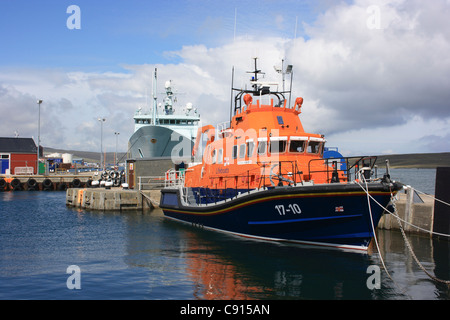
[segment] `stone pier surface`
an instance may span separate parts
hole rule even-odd
[[[66,191],[66,205],[69,206],[88,210],[109,211],[143,210],[158,207],[160,198],[160,190],[155,190],[138,191],[134,190],[127,190],[120,188],[113,188],[109,189],[101,188],[71,188]]]

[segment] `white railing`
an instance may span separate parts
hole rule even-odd
[[[138,188],[140,191],[143,190],[159,189],[163,187],[165,183],[164,179],[165,180],[163,176],[141,176],[139,177],[138,178]]]
[[[176,171],[172,169],[168,171],[167,170],[165,177],[164,183],[164,187],[183,187],[184,185],[185,175],[185,171]]]
[[[14,174],[17,175],[32,175],[34,172],[34,168],[32,167],[16,167],[14,171]]]

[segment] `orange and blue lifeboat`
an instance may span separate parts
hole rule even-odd
[[[233,89],[234,101],[229,123],[215,127],[210,125],[200,128],[192,153],[196,161],[181,172],[176,173],[177,179],[171,179],[161,191],[160,205],[166,217],[201,227],[250,238],[345,249],[366,251],[374,235],[374,231],[384,211],[397,191],[402,188],[402,184],[390,180],[389,171],[380,178],[374,176],[375,157],[359,157],[347,158],[331,153],[324,155],[326,141],[323,135],[305,132],[299,116],[303,105],[303,98],[296,98],[293,107],[289,106],[291,92],[273,90],[269,84],[258,81],[258,72],[255,59],[255,74],[251,81],[252,90]],[[199,150],[202,137],[206,138],[206,145],[201,156]]]

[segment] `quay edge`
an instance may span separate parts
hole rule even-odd
[[[103,188],[69,188],[66,192],[66,206],[96,211],[121,211],[144,210],[149,210],[158,207],[160,195],[160,190],[144,190],[146,191],[129,190],[118,188],[107,189]]]
[[[94,179],[93,175],[73,175],[63,174],[61,175],[16,175],[12,176],[0,175],[0,192],[3,191],[64,191],[69,188],[83,187],[90,183]]]

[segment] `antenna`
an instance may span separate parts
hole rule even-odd
[[[237,8],[235,8],[235,12],[234,27],[234,43],[236,40],[236,29],[237,13]]]
[[[262,70],[258,70],[257,65],[257,61],[258,57],[254,57],[254,66],[255,70],[253,71],[247,71],[247,73],[253,73],[254,75],[254,77],[252,77],[251,82],[255,82],[254,83],[252,86],[255,90],[256,91],[258,90],[257,86],[258,86],[256,82],[258,81],[258,74],[265,74],[260,71]]]
[[[234,65],[232,68],[232,76],[231,91],[230,108],[230,128],[231,126],[232,119],[233,107],[233,92],[234,88],[233,90],[234,82]]]
[[[156,124],[157,110],[157,69],[156,67],[154,71],[153,84],[153,105],[152,122],[154,126]]]
[[[296,21],[295,25],[294,38],[295,40],[297,38],[297,34],[298,22],[298,16],[296,16]]]

